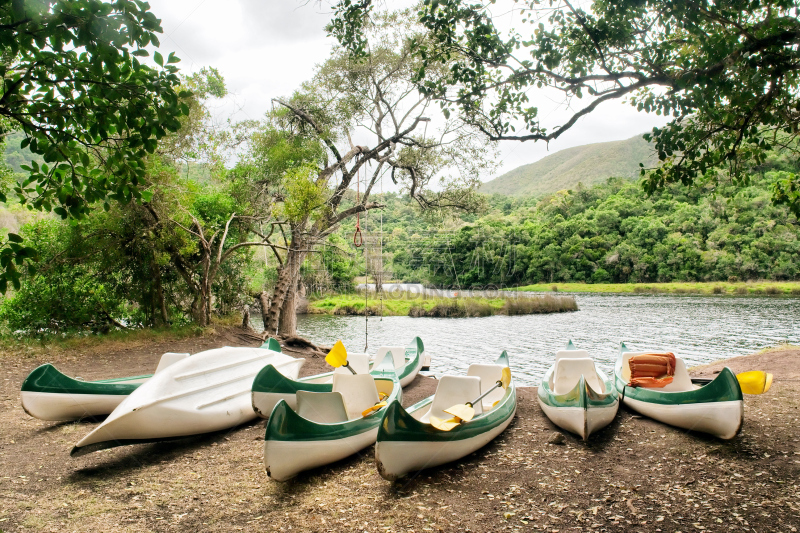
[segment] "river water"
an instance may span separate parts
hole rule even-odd
[[[444,318],[370,317],[367,324],[369,352],[373,354],[379,345],[405,345],[415,336],[420,336],[432,358],[431,372],[437,376],[446,373],[464,373],[471,362],[492,362],[502,350],[508,350],[515,379],[520,385],[537,385],[558,350],[571,338],[577,347],[588,350],[605,371],[611,372],[621,340],[634,350],[671,351],[684,358],[689,366],[749,353],[784,342],[800,344],[800,298],[739,297],[697,297],[687,296],[574,294],[580,308],[579,312],[518,316],[496,316],[480,318]],[[331,345],[340,338],[350,351],[363,351],[365,344],[365,317],[318,315],[300,315],[298,319],[298,334],[320,344]]]

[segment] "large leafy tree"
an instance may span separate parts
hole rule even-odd
[[[337,230],[343,222],[368,211],[385,207],[373,196],[383,177],[394,182],[423,208],[469,208],[475,205],[474,190],[481,172],[489,166],[490,145],[479,132],[460,121],[431,114],[431,97],[420,92],[412,81],[413,74],[422,66],[409,45],[416,26],[408,22],[411,12],[393,12],[378,16],[365,27],[365,36],[371,43],[372,55],[364,60],[354,59],[343,49],[334,50],[329,60],[319,67],[314,78],[289,98],[277,99],[260,136],[252,138],[249,153],[242,163],[254,182],[261,183],[278,204],[278,219],[271,224],[287,237],[283,247],[273,247],[280,263],[277,282],[271,297],[265,325],[267,331],[288,335],[295,334],[294,301],[301,265],[314,246]]]
[[[43,159],[44,163],[30,162],[26,179],[13,188],[13,197],[34,209],[55,212],[63,218],[81,218],[95,205],[103,203],[107,209],[112,201],[126,203],[148,195],[141,190],[146,171],[145,158],[156,151],[159,139],[180,128],[179,117],[188,110],[176,89],[180,83],[174,63],[178,61],[172,54],[166,59],[156,52],[153,58],[157,66],[144,65],[139,58],[150,55],[144,47],[159,44],[156,34],[161,32],[160,21],[150,12],[148,3],[138,0],[120,0],[109,2],[90,0],[0,0],[0,74],[3,78],[0,93],[0,136],[17,129],[25,133],[21,145]],[[0,292],[4,292],[8,282],[19,285],[17,267],[34,254],[34,250],[23,245],[20,237],[10,233],[7,241],[0,244]],[[2,190],[0,200],[4,201],[11,191]]]
[[[797,157],[800,128],[800,11],[797,0],[729,0],[717,3],[706,0],[598,0],[580,6],[569,0],[509,0],[503,9],[494,3],[469,0],[424,0],[416,17],[429,33],[413,45],[421,64],[413,77],[423,91],[439,101],[446,110],[455,109],[493,140],[551,141],[575,126],[578,120],[609,100],[625,100],[640,110],[673,117],[669,124],[646,135],[653,142],[661,163],[656,169],[643,169],[646,190],[652,192],[672,182],[693,183],[703,176],[717,182],[731,180],[741,185],[748,181],[743,167],[762,164],[770,148],[786,148]],[[373,0],[339,0],[330,31],[358,57],[366,57],[371,52],[362,30],[375,10]],[[773,201],[784,202],[800,215],[800,178],[792,173],[774,185]],[[549,98],[560,93],[572,112],[562,122],[546,123],[537,104],[541,98]],[[506,12],[510,6],[521,31],[501,32],[490,8]],[[441,65],[450,65],[442,76]]]

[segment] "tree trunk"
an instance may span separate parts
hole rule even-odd
[[[242,328],[243,329],[247,330],[251,329],[250,322],[250,310],[249,306],[245,306],[243,311]]]
[[[265,290],[260,293],[252,296],[257,299],[260,305],[261,315],[262,321],[262,325],[266,331],[267,320],[268,312],[270,305],[270,299],[268,294]]]
[[[284,308],[284,301],[290,291],[294,292],[297,288],[298,273],[307,252],[305,250],[307,245],[300,235],[300,229],[293,229],[291,245],[284,263],[278,273],[278,279],[272,297],[265,324],[265,330],[271,335],[278,331],[281,315]],[[289,310],[285,310],[294,316],[294,306]]]
[[[157,325],[167,325],[169,322],[165,302],[161,274],[159,266],[154,259],[152,266],[152,271],[154,283],[154,300],[153,305],[154,309],[153,318],[153,322]],[[156,309],[156,306],[160,315],[160,320],[157,318]]]
[[[281,311],[278,332],[280,337],[296,336],[297,317],[296,312],[298,279],[296,278],[292,281],[292,285],[285,298]]]

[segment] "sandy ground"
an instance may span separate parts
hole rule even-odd
[[[800,426],[800,349],[781,349],[726,361],[735,372],[762,368],[776,373],[774,387],[765,395],[747,397],[743,432],[729,443],[666,426],[622,408],[614,422],[587,444],[566,433],[562,444],[549,444],[557,432],[538,407],[535,388],[519,388],[517,417],[508,430],[491,444],[459,462],[423,472],[394,485],[382,480],[375,470],[372,447],[341,462],[302,475],[288,483],[272,482],[265,474],[262,463],[264,423],[261,419],[233,430],[162,443],[136,445],[101,451],[74,459],[68,455],[72,445],[95,426],[97,422],[55,423],[31,419],[20,407],[19,384],[36,365],[51,361],[66,373],[92,379],[151,372],[164,351],[196,351],[224,345],[244,344],[248,339],[229,332],[160,344],[99,345],[45,356],[23,353],[0,354],[0,514],[0,531],[505,531],[640,531],[644,532],[751,531],[795,532],[800,528]],[[404,392],[407,405],[434,392],[436,380],[420,377]],[[309,358],[303,374],[317,373],[326,366],[320,358]],[[712,375],[724,365],[719,363],[696,370],[697,375]]]

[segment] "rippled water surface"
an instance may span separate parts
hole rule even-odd
[[[433,357],[431,371],[436,374],[464,372],[470,363],[492,361],[503,349],[509,352],[516,380],[523,385],[536,385],[550,364],[555,353],[570,339],[580,348],[588,350],[606,371],[611,372],[620,341],[625,341],[632,349],[667,350],[685,358],[689,366],[738,355],[743,355],[783,342],[800,343],[800,299],[693,297],[638,295],[594,295],[576,294],[579,312],[521,316],[497,316],[482,318],[447,318],[369,317],[368,338],[370,354],[380,345],[405,345],[416,335],[421,337],[429,354]],[[321,344],[330,345],[340,338],[350,350],[361,351],[365,344],[365,317],[306,315],[298,317],[299,334]]]

